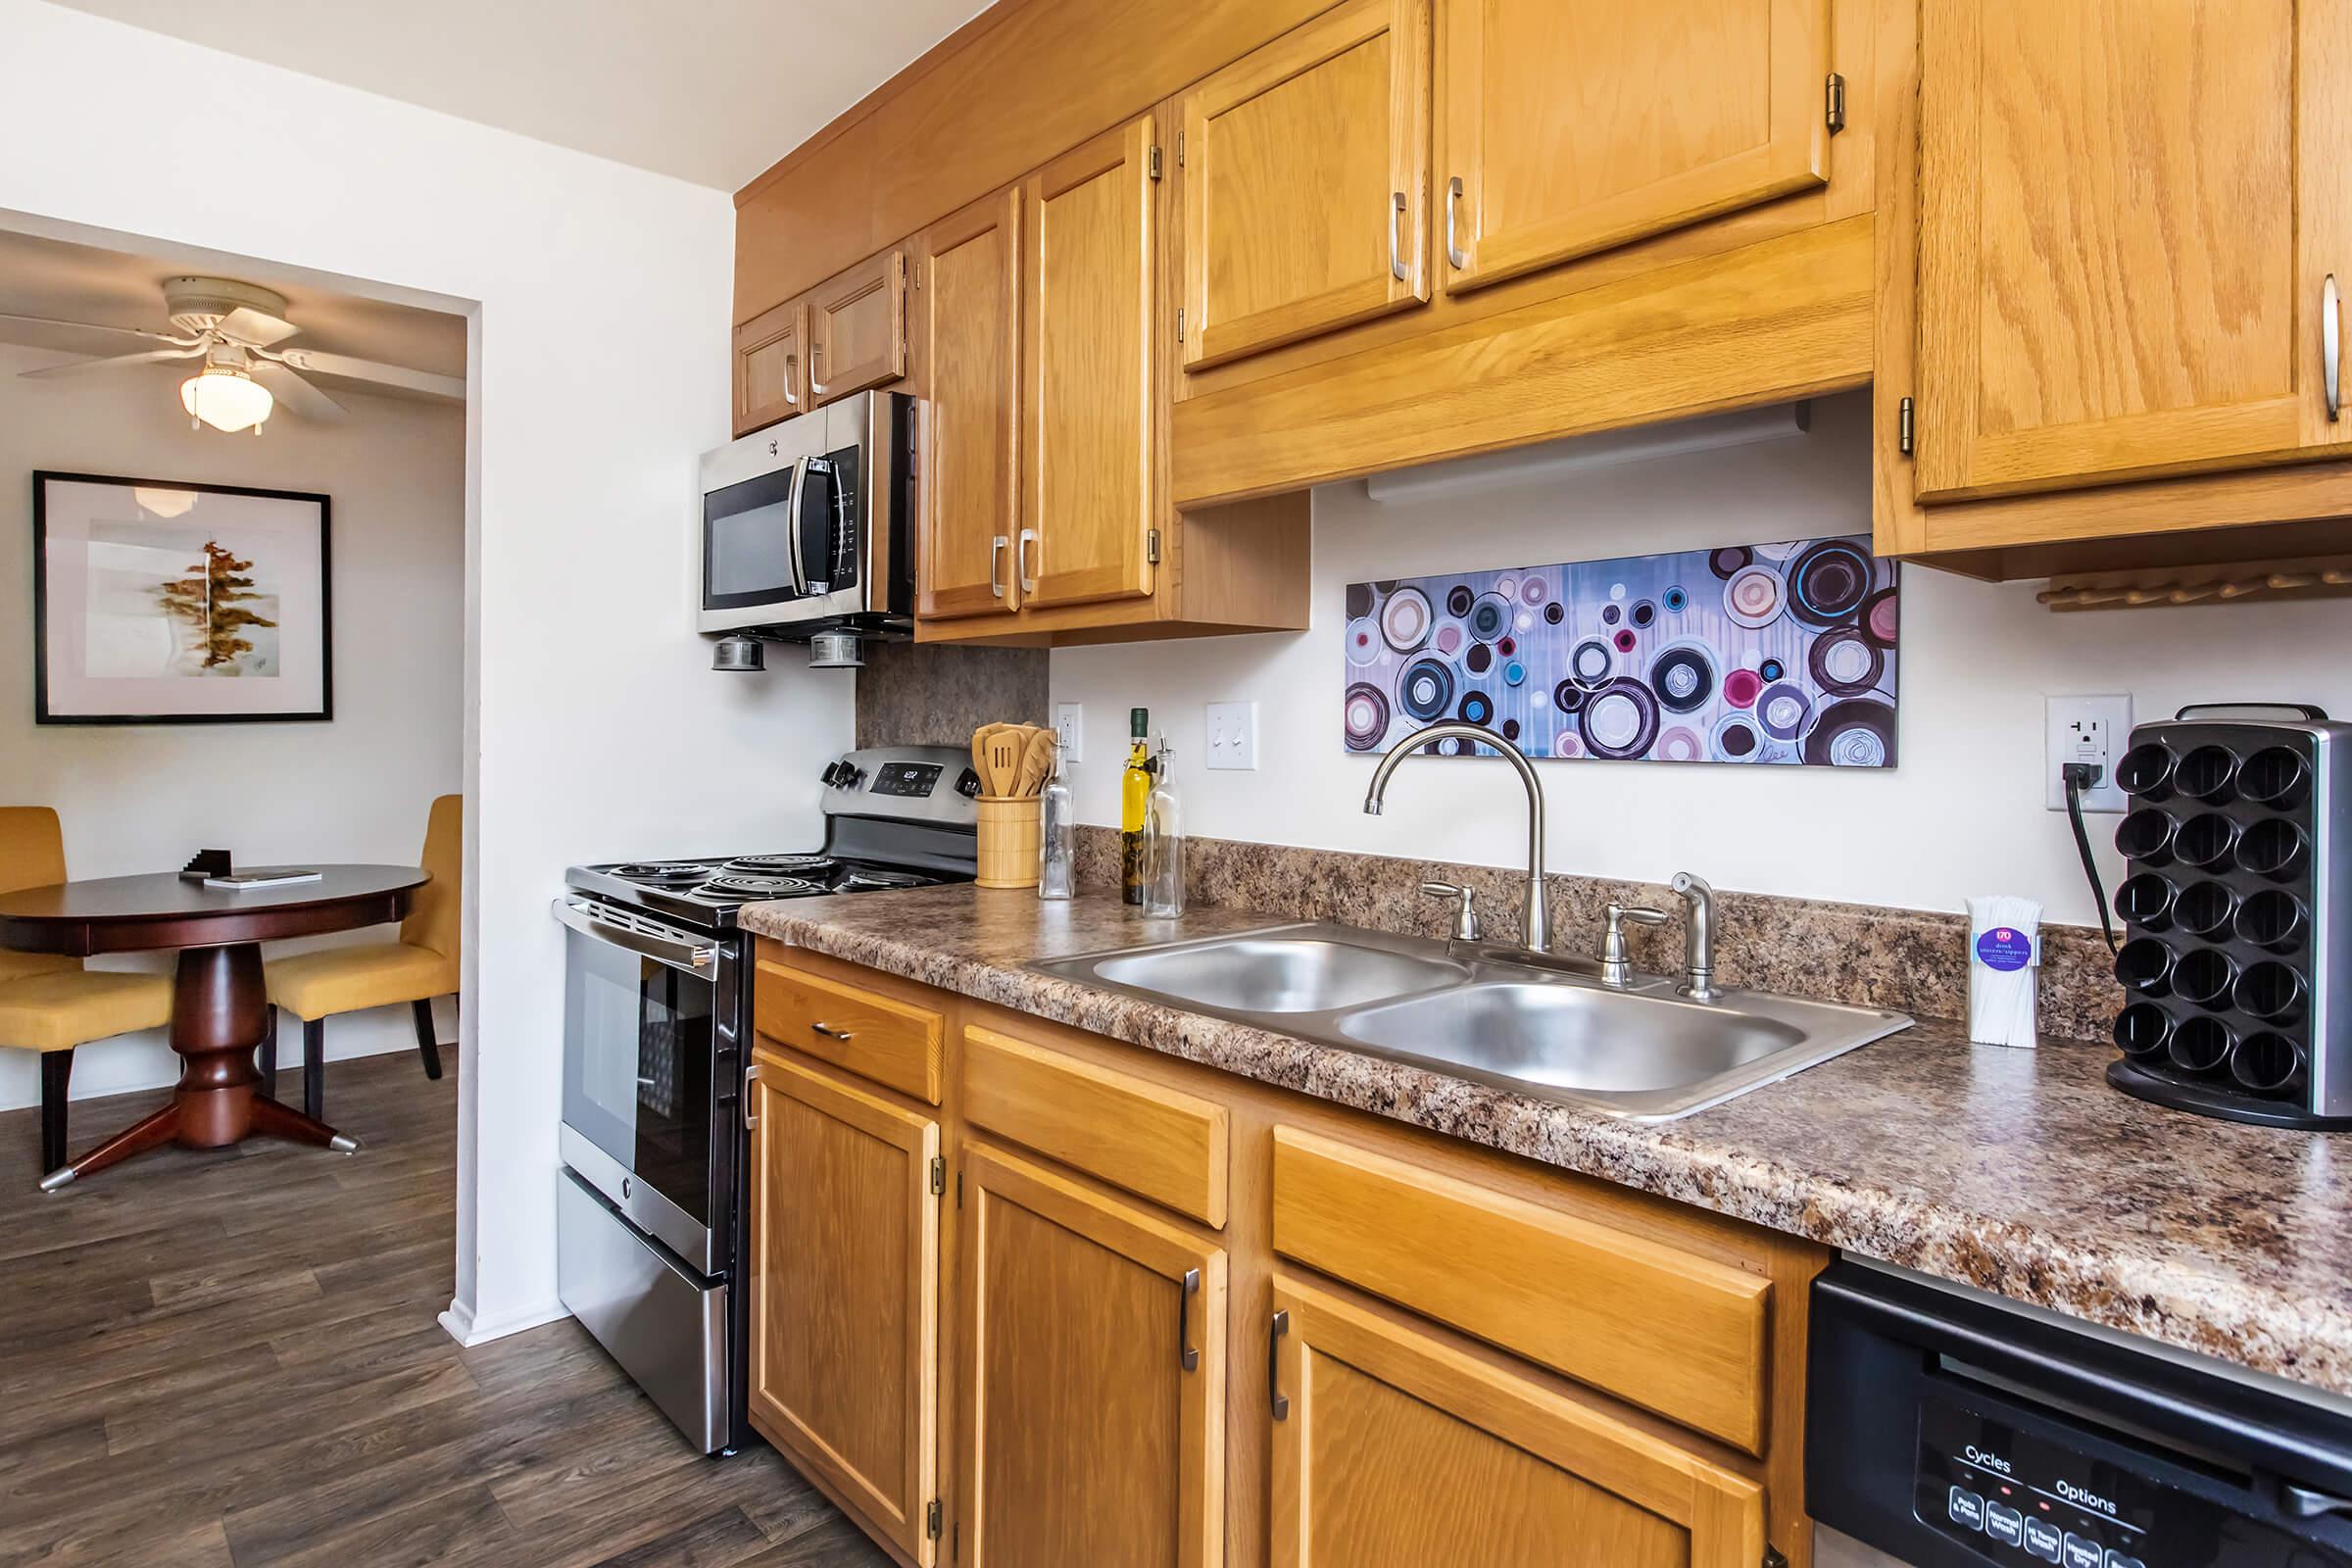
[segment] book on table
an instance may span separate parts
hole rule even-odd
[[[245,872],[234,872],[204,878],[205,887],[236,891],[248,891],[322,880],[322,873],[316,870],[293,868],[274,868]]]

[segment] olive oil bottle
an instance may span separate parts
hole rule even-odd
[[[1131,751],[1121,779],[1121,882],[1123,902],[1138,906],[1144,903],[1145,881],[1142,851],[1144,827],[1152,786],[1152,762],[1148,739],[1148,710],[1140,707],[1131,710]]]

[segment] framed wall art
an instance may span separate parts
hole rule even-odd
[[[1350,751],[1382,751],[1438,719],[1463,719],[1493,729],[1531,757],[1892,767],[1896,759],[1898,564],[1874,557],[1868,537],[1839,536],[1559,564],[1355,583],[1346,589],[1344,742]],[[1449,756],[1485,750],[1463,741],[1438,742]]]
[[[330,502],[325,494],[41,471],[33,473],[35,718],[42,724],[154,724],[326,720],[331,718]]]

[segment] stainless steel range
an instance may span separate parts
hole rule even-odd
[[[746,1440],[747,1293],[733,1288],[746,1247],[745,1139],[739,1114],[752,1019],[750,943],[736,916],[747,903],[970,881],[975,871],[977,779],[962,749],[907,747],[853,751],[823,769],[826,839],[819,851],[572,866],[552,912],[567,928],[560,1211],[560,1294],[564,1304],[705,1452],[732,1450]]]

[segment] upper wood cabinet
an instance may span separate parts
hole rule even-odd
[[[1200,368],[1363,320],[1428,300],[1429,20],[1426,0],[1350,0],[1207,78],[1179,101],[1184,197],[1184,365]]]
[[[1016,544],[1023,598],[1037,606],[1064,605],[1146,595],[1153,588],[1148,537],[1154,524],[1153,452],[1156,335],[1153,329],[1156,196],[1154,121],[1148,117],[1105,134],[1047,166],[1028,181],[1022,318],[1026,416],[1021,482],[1023,526]]]
[[[1211,1568],[1224,1542],[1225,1257],[1222,1250],[1147,1209],[1008,1154],[966,1146],[962,1250],[963,1472],[958,1499],[962,1560],[973,1568]]]
[[[1826,115],[1832,0],[1441,0],[1440,70],[1444,96],[1439,162],[1440,245],[1448,249],[1448,287],[1476,287],[1819,184],[1828,178],[1830,131]]]
[[[2107,0],[1926,0],[1921,30],[1916,494],[1923,501],[1989,496],[2342,455],[2352,424],[2330,418],[2325,382],[2341,335],[2325,305],[2331,277],[2352,288],[2352,201],[2342,169],[2352,81],[2352,7],[2278,0],[2220,0],[2119,8]]]
[[[1275,1285],[1271,1562],[1274,1568],[1423,1568],[1442,1563],[1477,1564],[1481,1568],[1750,1568],[1766,1559],[1764,1494],[1758,1486],[1624,1422],[1454,1348],[1405,1321],[1354,1306],[1324,1291],[1278,1276]]]
[[[733,422],[736,435],[805,411],[808,406],[806,359],[808,320],[806,301],[794,300],[761,314],[737,328],[734,335]]]
[[[905,256],[895,248],[844,271],[808,295],[808,384],[812,405],[818,406],[904,376],[907,363]]]
[[[918,243],[916,304],[928,357],[928,394],[920,416],[918,612],[927,617],[1017,612],[1021,595],[1011,557],[1018,524],[1021,354],[1020,270],[1023,192],[1016,187],[986,199],[931,227]]]
[[[910,1562],[928,1566],[938,1557],[929,1513],[937,1489],[939,1203],[933,1172],[941,1134],[936,1120],[764,1046],[756,1050],[748,1092],[752,1111],[751,1419],[798,1464],[822,1478]]]

